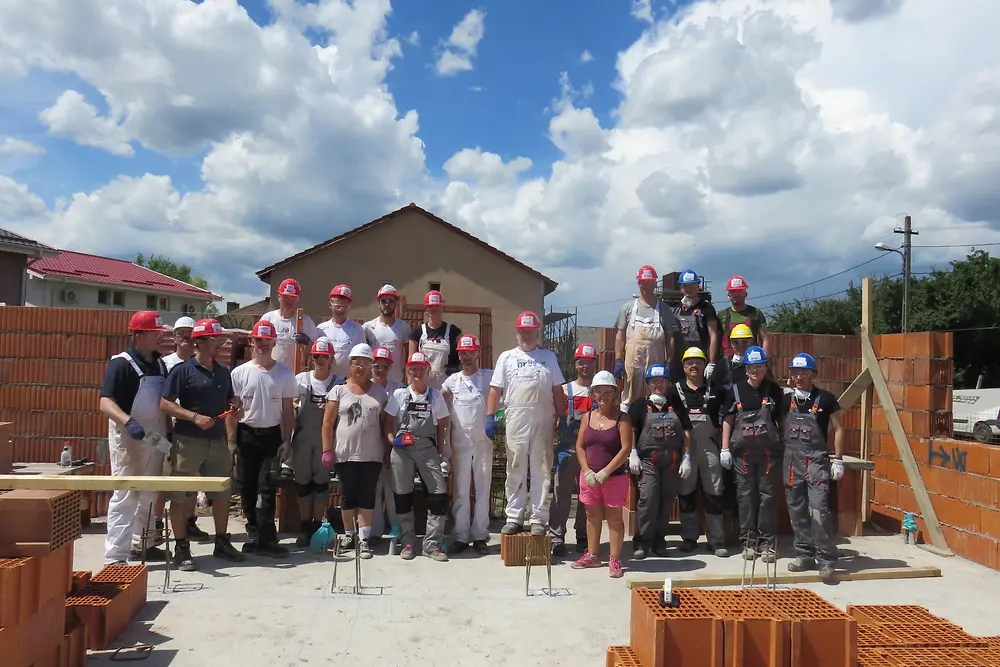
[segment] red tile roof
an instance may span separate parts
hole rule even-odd
[[[154,291],[184,294],[208,300],[221,300],[221,296],[124,260],[64,250],[58,257],[41,259],[31,265],[29,270],[48,276],[56,276],[141,290],[146,289]]]

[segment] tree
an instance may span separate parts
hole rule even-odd
[[[980,374],[984,375],[984,386],[1000,386],[1000,355],[995,354],[1000,347],[1000,260],[981,250],[975,250],[964,260],[950,262],[950,270],[934,270],[924,276],[913,277],[911,284],[910,322],[912,331],[954,331],[954,387],[974,387]],[[769,319],[769,330],[781,332],[829,334],[855,334],[859,331],[861,312],[861,289],[852,283],[842,298],[814,301],[794,301],[774,307]],[[900,276],[878,278],[875,282],[873,334],[900,332],[901,326],[903,285]]]
[[[201,289],[209,290],[208,281],[199,274],[192,275],[192,267],[186,264],[179,264],[163,256],[153,254],[147,258],[140,252],[136,257],[135,264],[192,285]],[[219,314],[215,304],[210,303],[206,308],[206,314]]]

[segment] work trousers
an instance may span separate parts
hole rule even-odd
[[[695,436],[692,443],[692,471],[689,477],[679,481],[679,500],[681,535],[684,540],[690,542],[697,542],[700,535],[700,524],[697,511],[697,488],[700,480],[703,496],[707,537],[708,543],[713,547],[721,547],[725,542],[724,522],[722,513],[723,475],[719,455],[719,446],[714,438]]]
[[[277,471],[278,465],[276,458],[282,443],[281,427],[255,428],[240,424],[237,433],[238,460],[242,479],[241,497],[244,514],[247,521],[248,538],[252,540],[256,538],[261,545],[276,542],[277,534],[275,519]]]
[[[655,453],[652,457],[641,459],[641,475],[639,479],[639,496],[637,506],[637,530],[632,543],[637,547],[651,547],[664,539],[669,529],[671,507],[677,497],[679,485],[678,463],[674,452],[660,452]]]
[[[564,544],[568,519],[573,504],[572,498],[578,479],[580,470],[578,460],[575,451],[560,449],[556,451],[556,468],[553,493],[550,510],[549,525],[553,545]],[[587,541],[586,526],[586,507],[578,498],[576,504],[576,513],[574,523],[574,528],[577,544],[585,545]]]
[[[435,445],[419,439],[414,445],[392,447],[391,462],[394,495],[401,531],[401,542],[403,546],[415,547],[415,525],[413,509],[414,477],[418,474],[426,489],[427,526],[422,549],[427,552],[437,549],[443,537],[447,510],[447,488],[440,467],[440,456]]]
[[[832,518],[829,507],[830,473],[830,460],[826,452],[785,449],[783,474],[790,519],[794,534],[794,548],[797,557],[814,558],[821,564],[833,564],[837,559],[838,551],[833,538]]]
[[[390,464],[384,464],[381,470],[376,488],[376,497],[372,523],[372,535],[380,537],[386,534],[386,514],[388,517],[388,525],[390,529],[400,523],[396,510],[392,482],[392,470]]]
[[[734,456],[733,465],[736,475],[740,528],[740,543],[746,546],[756,541],[762,549],[775,548],[776,518],[775,489],[779,487],[779,468],[768,454]]]

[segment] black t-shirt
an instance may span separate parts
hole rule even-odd
[[[717,428],[721,426],[721,417],[720,412],[723,398],[721,394],[725,391],[723,388],[706,383],[699,389],[693,389],[684,381],[680,383],[689,410],[701,409],[703,414],[707,415],[711,424]],[[676,393],[676,383],[674,389]]]
[[[109,362],[101,389],[101,397],[111,398],[126,415],[131,412],[135,397],[139,389],[140,379],[135,370],[128,360],[121,358],[114,358]],[[148,361],[142,358],[134,347],[130,347],[126,352],[134,360],[145,375],[152,376],[162,376],[166,373],[158,352],[154,352]]]
[[[781,405],[784,401],[783,390],[779,385],[765,377],[758,388],[753,388],[745,376],[737,381],[743,413],[752,411],[761,407],[765,399],[770,399],[772,417],[777,424],[780,420],[780,414]],[[734,415],[738,412],[734,387],[727,388],[726,397],[723,402],[725,416]]]
[[[661,407],[650,402],[648,398],[641,398],[633,400],[628,406],[628,416],[634,430],[636,444],[644,428],[647,412],[651,409],[655,412],[660,412],[669,409],[673,409],[680,423],[683,430],[690,430],[692,426],[688,411],[680,399],[675,388],[671,385],[666,394],[666,404]]]
[[[450,350],[446,368],[446,372],[450,375],[460,369],[457,347],[458,340],[462,334],[461,329],[453,324],[450,327],[449,340]],[[410,340],[417,343],[419,351],[419,345],[425,326],[427,333],[427,338],[432,339],[443,340],[449,325],[443,321],[441,327],[433,328],[426,323],[422,326],[414,327],[411,331]]]
[[[794,399],[794,392],[784,393],[783,399],[779,405],[779,413],[783,420],[792,410],[792,404],[795,404],[795,411],[801,413],[808,413],[816,400],[818,408],[816,415],[816,421],[824,437],[827,438],[830,416],[841,410],[836,396],[830,392],[814,386],[808,399],[800,401]]]
[[[211,370],[201,365],[194,356],[173,368],[167,377],[162,396],[171,402],[177,399],[184,409],[210,417],[217,417],[230,409],[230,400],[234,395],[231,379],[230,369],[222,363],[215,361]],[[226,438],[225,420],[217,420],[209,429],[203,430],[191,421],[177,419],[174,426],[175,435],[208,439]]]
[[[682,305],[675,307],[675,315],[690,315],[699,310],[701,315],[698,335],[701,341],[700,346],[702,350],[708,353],[709,337],[709,323],[713,321],[717,323],[719,322],[718,314],[714,306],[711,302],[701,298],[698,303],[688,309]],[[684,337],[682,332],[677,334],[677,340],[683,344]],[[685,350],[680,350],[681,355]]]

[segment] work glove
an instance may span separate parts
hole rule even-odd
[[[488,438],[494,441],[497,433],[496,415],[487,415],[486,418],[485,432]]]
[[[831,460],[831,479],[834,481],[838,481],[844,476],[845,470],[843,460],[839,458],[835,458]]]
[[[411,433],[400,433],[394,438],[393,442],[393,446],[400,447],[414,444],[414,439]]]
[[[587,470],[584,474],[584,480],[588,487],[595,488],[599,485],[597,474],[590,470]]]
[[[595,476],[598,484],[604,484],[611,474],[604,469],[600,470]]]
[[[692,470],[691,457],[689,453],[685,453],[680,464],[679,469],[679,475],[681,479],[686,479],[691,476]]]
[[[135,440],[141,440],[145,437],[146,433],[142,425],[137,422],[134,418],[129,418],[125,424],[126,430],[131,438]]]
[[[312,342],[309,336],[305,333],[299,332],[294,335],[294,340],[296,344],[303,345],[308,345]]]
[[[716,365],[715,363],[708,363],[705,368],[704,375],[705,379],[710,379],[713,375]]]
[[[729,449],[723,449],[720,453],[720,463],[723,468],[727,470],[732,469],[732,457],[731,453]]]
[[[440,468],[443,476],[448,476],[450,473],[450,464],[448,460],[442,460],[440,463]]]
[[[336,462],[336,458],[335,453],[331,450],[326,450],[328,451],[323,451],[321,460],[324,467],[327,471],[333,471],[335,467]]]
[[[624,365],[623,361],[619,359],[620,360],[616,360],[613,373],[616,379],[621,379],[625,376],[625,372]]]
[[[641,474],[641,462],[637,452],[634,448],[630,454],[628,463],[629,469],[632,474],[637,476]]]

